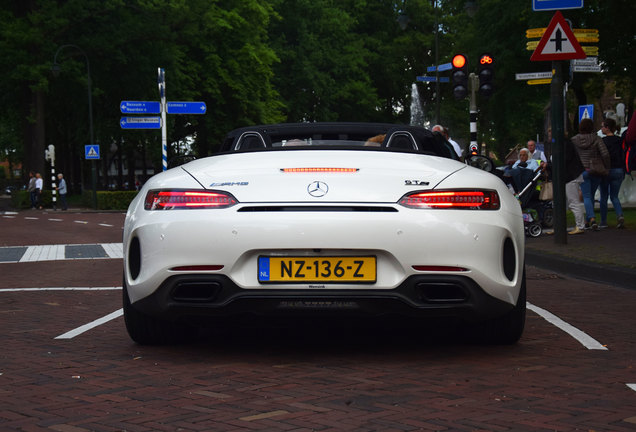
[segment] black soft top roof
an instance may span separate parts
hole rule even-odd
[[[250,134],[258,133],[264,141],[263,150],[270,146],[273,142],[302,137],[311,137],[315,139],[328,139],[364,141],[374,136],[386,134],[385,142],[393,135],[407,134],[413,137],[418,149],[407,150],[392,148],[393,151],[407,151],[432,154],[453,159],[458,159],[451,145],[438,133],[433,133],[424,127],[383,123],[339,122],[320,122],[318,123],[287,123],[249,126],[236,129],[227,134],[219,152],[245,151],[245,149],[237,150],[237,141]]]

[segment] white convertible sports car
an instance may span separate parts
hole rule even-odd
[[[123,296],[126,327],[131,338],[139,344],[173,343],[188,337],[205,321],[258,316],[373,317],[392,315],[420,318],[441,316],[458,317],[493,343],[516,343],[523,331],[526,309],[523,220],[520,205],[497,175],[488,159],[477,155],[467,163],[458,161],[452,148],[441,136],[421,127],[363,123],[305,123],[245,127],[229,133],[219,154],[184,164],[155,176],[145,184],[127,211],[124,232],[124,265]]]

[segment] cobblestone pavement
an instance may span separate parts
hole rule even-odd
[[[313,323],[285,322],[210,328],[193,342],[176,346],[148,347],[135,345],[126,335],[122,317],[115,313],[121,308],[121,257],[0,263],[0,430],[83,432],[88,431],[342,431],[636,431],[636,376],[634,372],[636,313],[636,291],[572,278],[542,267],[528,266],[528,303],[550,312],[596,340],[605,349],[591,349],[537,313],[529,311],[524,336],[515,346],[476,345],[462,339],[449,323],[439,322],[418,325],[354,326],[347,322],[336,322],[326,328]],[[24,212],[14,215],[0,215],[0,247],[119,244],[123,214]]]

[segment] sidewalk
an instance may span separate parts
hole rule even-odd
[[[544,234],[536,238],[526,237],[526,264],[566,275],[609,284],[626,288],[636,289],[636,230],[630,229],[623,229],[619,230],[612,227],[598,231],[587,230],[585,234],[573,235],[567,235],[567,244],[556,244],[554,236]]]

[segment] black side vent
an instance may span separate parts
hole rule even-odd
[[[368,206],[308,206],[286,205],[281,205],[273,206],[246,206],[239,209],[238,212],[369,212],[373,213],[398,212],[397,208],[390,207]]]

